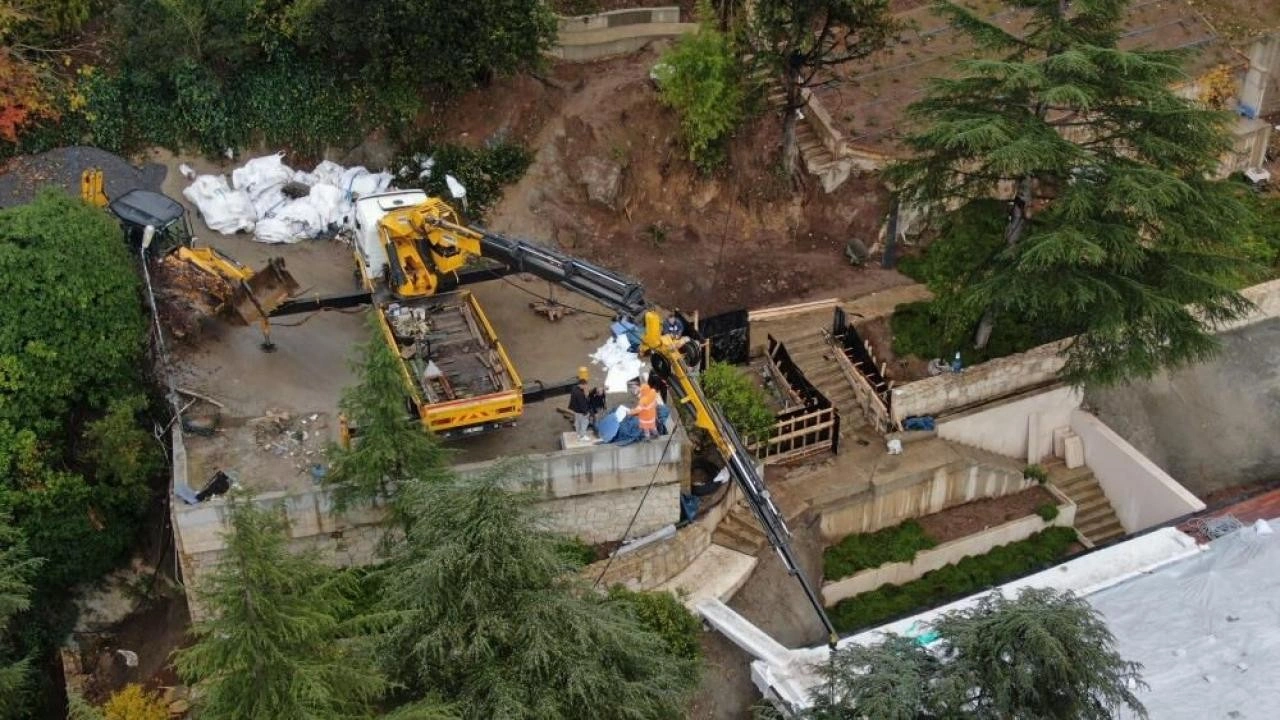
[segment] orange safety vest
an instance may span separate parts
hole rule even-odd
[[[656,431],[657,413],[657,392],[647,384],[643,384],[639,391],[639,403],[630,413],[638,417],[640,429],[644,431]]]

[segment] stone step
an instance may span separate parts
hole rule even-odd
[[[1104,535],[1117,528],[1123,534],[1123,528],[1113,513],[1107,513],[1081,522],[1077,517],[1076,529],[1096,543],[1098,537]]]
[[[1102,493],[1102,489],[1092,474],[1076,479],[1066,484],[1054,483],[1062,492],[1070,497],[1074,498],[1078,496],[1082,497],[1090,495],[1096,492]]]
[[[658,588],[674,592],[691,611],[701,603],[712,599],[728,602],[749,578],[758,561],[756,557],[724,546],[712,543],[682,571]]]
[[[1113,517],[1108,520],[1098,521],[1085,528],[1077,529],[1096,546],[1110,541],[1125,535],[1125,531],[1119,520]]]
[[[1096,495],[1080,499],[1072,498],[1072,501],[1076,503],[1077,507],[1077,518],[1089,515],[1096,511],[1105,512],[1113,512],[1110,504],[1105,495],[1099,493]]]

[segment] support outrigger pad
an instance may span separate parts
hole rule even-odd
[[[276,351],[277,347],[275,343],[269,339],[264,339],[260,344],[260,348],[263,352],[267,353],[271,353]]]

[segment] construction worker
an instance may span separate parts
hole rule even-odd
[[[587,393],[588,379],[586,368],[579,368],[577,384],[570,390],[569,410],[573,413],[574,428],[579,440],[584,442],[590,439],[588,433],[591,417],[591,405]]]
[[[638,391],[638,404],[628,413],[637,417],[640,431],[646,440],[657,437],[657,415],[658,393],[648,384],[647,377],[643,379]]]

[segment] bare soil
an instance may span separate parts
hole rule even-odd
[[[897,357],[893,350],[892,335],[890,323],[892,316],[886,316],[856,323],[856,328],[861,338],[871,344],[874,355],[878,361],[886,364],[886,376],[896,384],[922,379],[928,377],[928,360],[912,355]]]
[[[780,118],[770,112],[752,119],[729,143],[726,167],[712,177],[701,174],[688,160],[679,142],[677,116],[660,102],[647,74],[660,55],[657,46],[633,55],[591,63],[554,65],[545,78],[510,78],[469,96],[464,104],[476,112],[444,115],[436,132],[444,140],[479,144],[497,137],[519,140],[536,149],[535,162],[522,180],[510,187],[486,219],[488,227],[542,241],[553,241],[577,255],[635,277],[645,284],[652,299],[667,306],[706,313],[825,297],[861,295],[904,282],[900,274],[875,267],[851,268],[844,257],[844,243],[855,237],[871,245],[886,211],[886,193],[874,177],[856,177],[828,196],[811,177],[805,188],[795,193],[777,169],[781,146]],[[618,172],[617,186],[590,179],[592,167]]]
[[[1045,488],[1037,486],[1017,493],[998,498],[977,500],[917,519],[928,537],[940,544],[965,537],[995,526],[1033,514],[1038,506],[1045,504],[1056,504],[1054,498]]]

